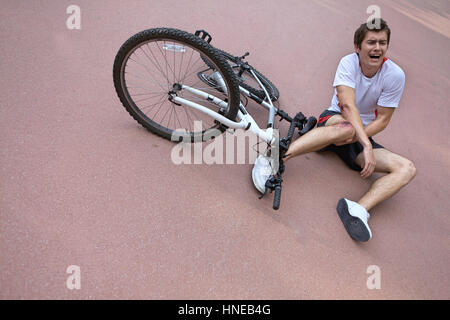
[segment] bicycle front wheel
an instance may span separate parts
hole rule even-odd
[[[181,141],[180,132],[184,132],[189,136],[191,141],[204,141],[212,136],[204,134],[210,129],[224,130],[223,126],[206,114],[196,109],[176,102],[173,97],[179,97],[198,104],[221,114],[231,120],[235,119],[240,101],[240,96],[237,78],[223,56],[214,48],[205,41],[194,35],[184,31],[168,28],[159,28],[141,31],[126,41],[119,50],[116,56],[113,69],[113,74],[115,89],[122,103],[131,116],[139,123],[153,133],[170,140]],[[190,88],[199,90],[226,103],[219,106],[210,99],[202,98],[192,91],[184,90]],[[178,139],[174,139],[173,133],[177,133]],[[206,85],[204,79],[211,79]],[[216,80],[221,79],[219,84]]]

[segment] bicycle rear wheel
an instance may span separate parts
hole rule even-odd
[[[229,119],[235,119],[240,101],[240,96],[237,78],[223,56],[214,48],[205,41],[187,32],[175,29],[165,28],[158,28],[142,31],[133,36],[124,43],[119,50],[114,61],[113,76],[116,91],[124,107],[135,120],[150,131],[166,139],[173,140],[174,132],[179,137],[176,141],[181,141],[187,134],[191,141],[204,141],[211,138],[210,134],[205,135],[209,129],[217,129],[223,131],[224,127],[220,125],[209,116],[191,107],[177,103],[172,98],[176,96],[194,102],[220,113]],[[226,108],[220,107],[209,99],[204,99],[186,90],[184,86],[188,86],[206,93],[227,102]],[[202,79],[210,77],[215,72],[219,74],[223,82],[205,85]],[[179,134],[184,131],[184,135]]]

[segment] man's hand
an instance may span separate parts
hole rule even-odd
[[[371,176],[371,175],[374,171],[376,165],[376,161],[374,156],[372,146],[368,146],[363,149],[363,160],[364,165],[363,169],[360,173],[361,177],[365,179]]]
[[[364,167],[360,174],[363,179],[369,177],[374,171],[376,163],[372,148],[372,146],[361,120],[360,115],[355,103],[355,91],[353,88],[342,85],[338,85],[336,89],[342,116],[349,122],[351,123],[355,130],[355,137],[350,139],[339,145],[350,143],[355,141],[359,141],[363,147]]]

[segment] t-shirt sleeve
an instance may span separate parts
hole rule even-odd
[[[397,69],[395,73],[389,73],[384,80],[384,86],[381,94],[377,102],[378,106],[384,107],[388,107],[397,108],[403,93],[405,82],[405,74],[401,69]]]
[[[333,87],[336,87],[340,85],[344,85],[353,88],[357,87],[356,86],[356,72],[354,63],[351,58],[351,56],[346,56],[341,59],[341,60],[338,66],[335,76],[333,84]]]

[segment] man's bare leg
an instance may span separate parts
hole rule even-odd
[[[294,157],[304,154],[317,151],[331,144],[337,143],[341,143],[353,138],[355,134],[355,131],[352,125],[339,115],[334,115],[328,119],[325,126],[321,127],[317,127],[307,133],[293,142],[291,144],[284,159],[285,162]]]
[[[368,191],[358,202],[361,205],[368,211],[372,209],[376,205],[396,194],[400,189],[408,184],[416,175],[416,169],[413,163],[409,160],[385,149],[375,149],[373,150],[376,161],[376,165],[375,172],[382,172],[388,174],[378,179],[373,183]],[[355,161],[358,165],[362,167],[363,157],[361,153]]]

